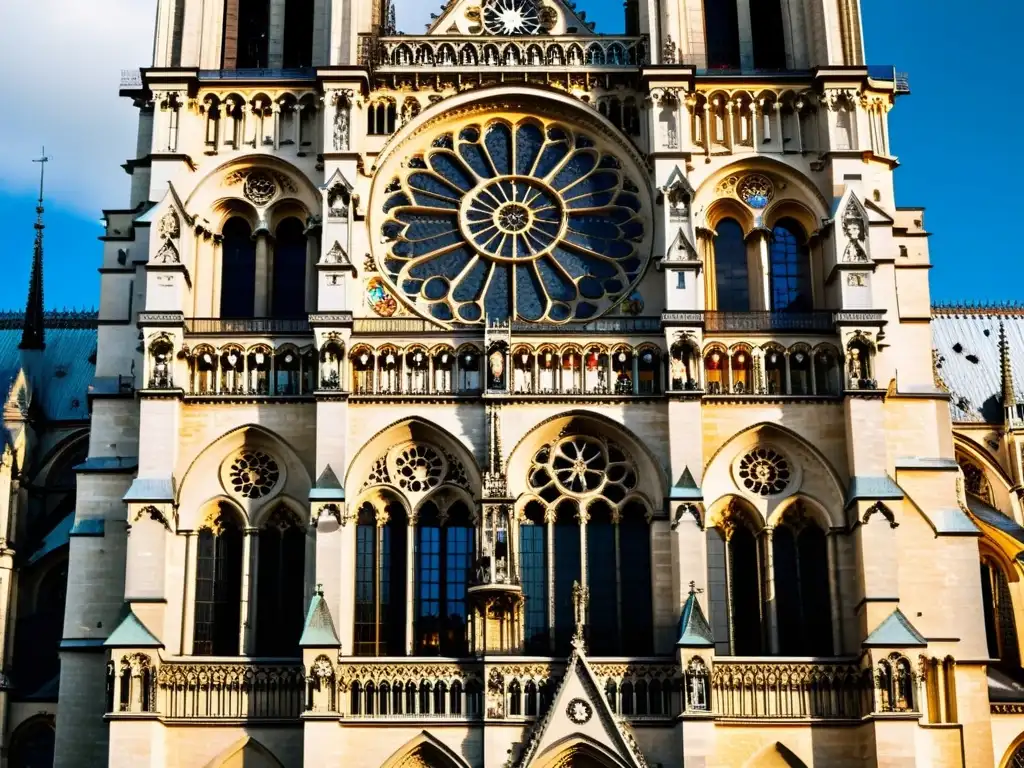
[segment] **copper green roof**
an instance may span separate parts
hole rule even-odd
[[[321,592],[317,592],[313,596],[307,614],[303,631],[299,643],[300,647],[332,647],[340,645],[340,641],[336,632],[328,606]]]
[[[893,613],[882,622],[863,642],[864,647],[900,648],[907,647],[923,647],[927,645],[927,641],[913,626],[909,619],[897,608]]]

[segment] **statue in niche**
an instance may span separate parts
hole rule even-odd
[[[866,230],[864,218],[855,203],[851,201],[848,205],[843,220],[843,230],[848,240],[843,256],[843,261],[849,263],[868,262],[869,258],[866,249]]]
[[[489,386],[490,389],[504,389],[504,381],[503,377],[505,366],[504,354],[501,350],[495,349],[488,358],[489,364],[490,379]]]
[[[335,98],[336,108],[334,126],[334,149],[337,151],[347,151],[349,148],[350,122],[350,104],[348,99],[343,93],[338,93]]]

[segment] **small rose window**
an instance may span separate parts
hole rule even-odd
[[[759,447],[740,458],[737,474],[744,488],[754,494],[765,497],[781,493],[790,483],[792,473],[788,460],[772,448]]]
[[[277,484],[280,478],[280,470],[276,461],[268,455],[260,451],[244,451],[232,462],[229,472],[229,477],[232,488],[235,492],[246,498],[257,499],[268,495]]]

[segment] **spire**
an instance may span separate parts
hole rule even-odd
[[[37,217],[34,227],[36,231],[28,294],[26,303],[22,338],[18,348],[25,350],[45,350],[43,304],[43,231],[45,227],[43,221],[44,206],[43,201],[45,164],[49,161],[44,148],[41,157],[32,161],[40,164],[40,183],[39,196],[36,209]]]
[[[1016,404],[1012,368],[1009,345],[1007,341],[1004,323],[1001,321],[999,327],[999,346],[1001,369],[1002,393],[1003,406],[1007,408],[1013,408]]]

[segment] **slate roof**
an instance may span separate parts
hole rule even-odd
[[[927,641],[913,626],[909,619],[897,608],[893,613],[888,616],[863,642],[863,647],[870,647],[874,646],[888,648],[913,647],[922,647],[927,645]]]
[[[680,620],[678,647],[713,647],[714,642],[711,628],[705,616],[695,593],[691,592],[683,608]]]
[[[307,614],[303,631],[299,643],[300,647],[326,647],[339,646],[340,644],[328,606],[321,593],[317,592],[313,596]]]
[[[932,320],[933,344],[938,353],[937,371],[951,394],[950,411],[953,421],[1002,424],[1004,420],[1002,405],[1002,379],[999,342],[999,325],[1003,324],[1012,363],[1016,362],[1014,373],[1014,387],[1018,402],[1024,401],[1024,370],[1020,361],[1024,360],[1024,307],[994,307],[934,307]]]
[[[97,344],[97,314],[93,312],[45,312],[44,317],[46,349],[41,353],[42,367],[37,378],[38,388],[33,397],[47,419],[53,421],[88,420],[87,389],[95,374],[95,355]],[[0,383],[5,398],[22,364],[22,350],[18,349],[22,338],[23,313],[0,312]]]

